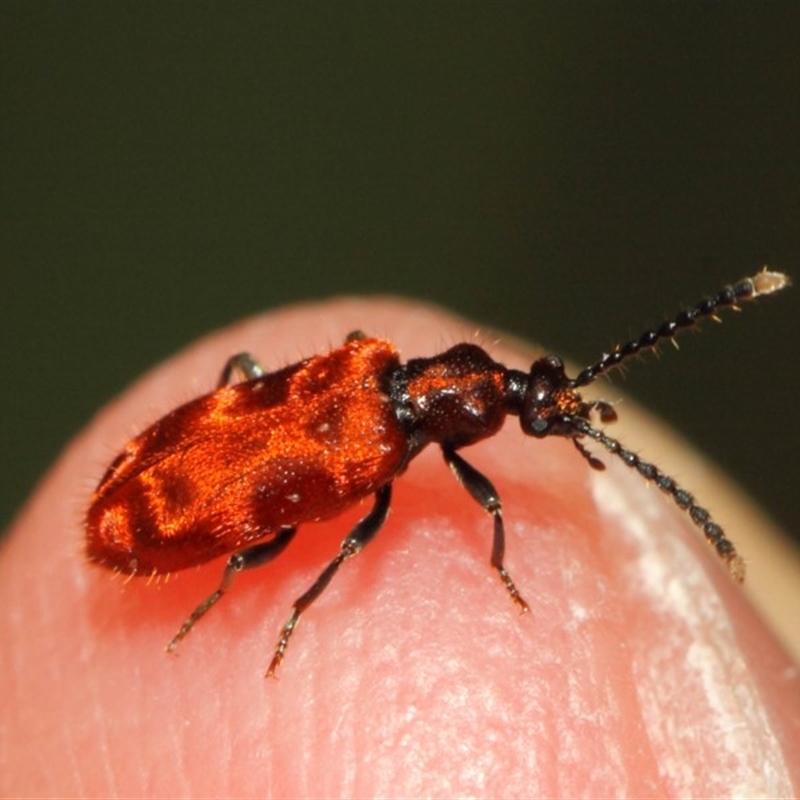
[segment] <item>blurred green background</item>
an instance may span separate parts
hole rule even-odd
[[[800,275],[800,3],[246,3],[2,2],[0,6],[0,327],[2,339],[0,521],[4,527],[67,440],[137,375],[205,332],[241,317],[295,300],[349,293],[397,293],[434,301],[584,362],[702,296],[767,264]],[[661,413],[738,478],[790,532],[800,515],[797,341],[800,334],[800,296],[797,289],[763,303],[701,337],[685,337],[681,353],[635,366],[616,383]]]

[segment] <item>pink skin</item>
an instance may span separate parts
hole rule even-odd
[[[168,583],[127,582],[85,562],[81,552],[81,517],[93,487],[125,441],[152,420],[211,387],[228,355],[248,348],[270,369],[338,344],[355,327],[393,340],[405,357],[433,354],[460,340],[477,341],[470,324],[427,307],[389,300],[345,300],[268,314],[213,335],[148,375],[97,417],[59,460],[19,517],[0,554],[0,683],[4,700],[0,734],[0,793],[4,796],[350,796],[649,796],[797,796],[800,791],[800,680],[790,658],[688,520],[663,495],[608,455],[606,473],[591,471],[569,442],[525,439],[513,417],[499,436],[462,453],[493,480],[503,497],[507,532],[506,564],[532,611],[521,617],[489,564],[492,521],[459,486],[434,448],[420,456],[396,483],[391,517],[375,541],[345,565],[297,628],[276,681],[262,677],[293,600],[310,585],[368,502],[337,520],[306,526],[278,561],[238,577],[227,597],[195,628],[171,658],[162,649],[193,606],[217,585],[223,562],[173,576]],[[618,410],[633,426],[608,430],[660,464],[660,431],[625,404]],[[738,542],[758,583],[758,553],[744,544],[738,522],[759,534],[753,511],[729,515],[687,480]],[[534,357],[477,337],[498,360],[525,370]],[[603,384],[605,397],[618,399],[618,390]],[[681,446],[684,463],[699,462]]]

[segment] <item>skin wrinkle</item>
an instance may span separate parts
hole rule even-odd
[[[666,780],[678,796],[689,796],[704,792],[741,797],[791,797],[792,789],[781,751],[733,631],[731,621],[703,569],[684,542],[670,509],[665,509],[654,491],[652,499],[627,490],[627,476],[619,475],[619,482],[593,476],[592,484],[595,496],[610,522],[618,526],[636,552],[622,584],[630,587],[638,602],[655,609],[664,626],[657,637],[631,636],[636,684],[644,712],[644,720]],[[695,731],[691,721],[699,712],[711,719],[714,733]],[[665,728],[663,721],[673,719],[673,724]],[[761,736],[753,737],[752,730],[761,730]],[[674,657],[682,648],[684,657]]]

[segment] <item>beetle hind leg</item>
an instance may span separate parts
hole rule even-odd
[[[297,527],[282,527],[274,538],[268,541],[259,543],[231,555],[223,572],[221,580],[217,589],[195,608],[166,647],[166,652],[173,652],[198,621],[219,601],[229,588],[236,574],[245,570],[260,566],[276,558],[286,547],[295,535]]]
[[[265,370],[257,360],[249,352],[241,352],[229,358],[224,367],[217,385],[218,389],[227,386],[231,381],[233,374],[236,373],[244,380],[251,380],[262,377],[267,374]]]

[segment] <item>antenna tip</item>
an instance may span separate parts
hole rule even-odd
[[[766,266],[751,279],[753,284],[755,296],[773,293],[791,285],[791,279],[786,275],[780,272],[770,271]]]
[[[746,572],[746,566],[744,560],[737,554],[733,554],[727,561],[730,573],[735,580],[740,583],[744,583]]]

